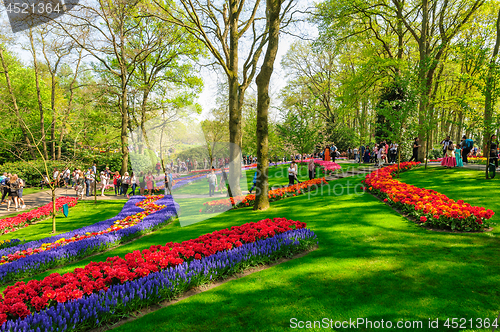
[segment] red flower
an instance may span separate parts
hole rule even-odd
[[[420,219],[421,222],[426,222],[427,221],[427,217],[423,216],[421,216]]]

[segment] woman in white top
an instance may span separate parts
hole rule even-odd
[[[101,187],[102,185],[101,192],[101,196],[105,196],[104,193],[105,190],[108,184],[108,181],[109,179],[107,175],[104,171],[101,171],[100,175]]]
[[[135,190],[137,186],[137,178],[134,172],[132,172],[131,176],[130,181],[132,188],[131,194],[134,195],[135,195]]]
[[[289,168],[288,167],[289,185],[294,185],[295,179],[297,175],[297,170],[295,161],[292,161],[292,162]]]

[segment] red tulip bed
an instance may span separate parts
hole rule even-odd
[[[52,211],[52,202],[38,208],[18,215],[13,217],[5,218],[0,220],[0,234],[4,234],[12,232],[22,228],[28,227],[32,223],[39,220],[44,219],[51,215]],[[77,198],[71,197],[60,197],[56,199],[56,212],[60,212],[63,205],[68,204],[69,207],[72,207],[76,205],[78,201]]]
[[[164,245],[155,245],[141,251],[137,250],[126,254],[123,258],[117,256],[108,258],[103,262],[91,262],[83,268],[77,268],[72,272],[61,275],[55,272],[41,280],[31,280],[27,283],[19,282],[5,289],[0,300],[0,331],[42,331],[46,330],[63,331],[87,330],[106,322],[115,321],[130,312],[149,305],[173,298],[191,288],[208,283],[212,280],[221,279],[252,266],[269,263],[283,257],[288,257],[308,249],[317,244],[317,237],[304,223],[283,218],[274,218],[253,222],[206,234],[195,239],[177,243],[170,242]]]
[[[320,178],[307,181],[291,186],[276,189],[268,191],[268,198],[270,202],[279,200],[290,197],[296,196],[309,191],[313,188],[315,189],[323,185],[328,183],[325,178]],[[249,195],[223,199],[206,202],[203,205],[204,209],[201,209],[200,212],[205,213],[210,213],[223,212],[233,208],[238,208],[247,207],[253,204],[255,200],[255,194],[249,194]]]
[[[416,218],[417,222],[427,227],[469,232],[470,231],[480,231],[490,228],[494,223],[488,221],[495,214],[492,210],[482,207],[472,206],[462,200],[455,201],[442,194],[435,191],[416,187],[396,180],[392,176],[397,170],[397,165],[393,165],[370,173],[363,181],[369,191],[391,205],[401,210],[405,213]],[[411,162],[401,163],[401,171],[406,171],[418,166],[421,163]]]

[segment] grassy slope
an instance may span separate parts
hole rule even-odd
[[[118,331],[193,331],[230,329],[235,331],[264,330],[284,330],[292,317],[304,320],[328,318],[341,320],[360,317],[368,317],[373,320],[396,320],[400,319],[423,320],[425,327],[428,318],[466,317],[495,317],[500,306],[500,265],[495,258],[500,248],[497,230],[487,234],[461,234],[439,233],[424,230],[405,220],[370,195],[348,195],[346,185],[343,196],[317,196],[310,199],[305,195],[273,203],[269,211],[257,212],[246,209],[230,211],[193,225],[180,228],[178,221],[153,234],[109,252],[57,270],[60,274],[82,266],[91,261],[104,260],[109,256],[125,254],[130,251],[172,241],[184,241],[215,230],[265,218],[282,217],[303,221],[319,236],[320,248],[306,256],[226,284],[153,313],[121,327]],[[485,191],[478,189],[496,185],[475,179],[464,181],[462,189],[455,181],[440,185],[437,189],[453,198],[453,193],[470,202],[500,211],[500,204],[485,196]],[[428,175],[421,170],[414,170],[403,175],[406,181],[440,181],[444,174],[437,170],[430,170]],[[337,192],[349,181],[351,194],[356,179],[346,179],[330,183],[336,186]],[[183,211],[195,210],[193,201],[180,202]],[[185,217],[187,221],[196,221],[196,213]]]
[[[208,195],[208,191],[209,189],[207,179],[200,179],[202,180],[195,181],[174,191],[174,195],[177,194],[181,195],[182,194]],[[284,185],[288,184],[288,165],[282,166],[281,165],[277,167],[271,166],[269,169],[269,183],[271,187],[273,186]],[[309,180],[307,166],[301,166],[299,169],[299,175],[298,177],[300,181],[304,181]],[[255,170],[247,170],[246,174],[247,191],[251,188]],[[350,164],[344,163],[339,165],[341,165],[343,171],[359,166],[359,164]],[[315,175],[323,177],[323,173]],[[220,175],[218,175],[218,184],[220,181]],[[242,188],[245,188],[242,180]]]
[[[465,318],[496,317],[500,306],[500,265],[495,258],[500,248],[498,230],[485,234],[455,234],[426,231],[407,221],[370,195],[345,195],[340,197],[324,196],[309,200],[306,195],[274,203],[271,209],[265,212],[231,211],[199,224],[176,231],[166,238],[182,240],[213,229],[269,217],[285,217],[305,221],[318,235],[320,248],[306,256],[225,284],[210,291],[195,296],[120,327],[117,331],[187,331],[224,330],[243,331],[280,331],[289,327],[290,318],[296,317],[301,320],[318,320],[326,317],[336,320],[346,320],[350,318],[367,317],[373,320],[422,320],[426,331],[428,318],[444,320],[449,317]],[[453,181],[436,188],[450,196],[454,193],[467,201],[500,211],[500,204],[486,197],[484,189],[494,185],[474,178],[462,181],[462,189]],[[439,183],[444,174],[439,170],[423,171],[418,169],[403,175],[410,182],[429,181]],[[441,325],[439,331],[449,330]],[[464,172],[467,177],[475,175]]]

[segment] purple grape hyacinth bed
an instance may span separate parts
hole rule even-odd
[[[133,238],[157,229],[177,215],[179,209],[178,205],[171,196],[166,196],[155,203],[159,205],[165,205],[166,207],[145,217],[143,221],[131,227],[119,230],[115,232],[99,235],[63,246],[21,258],[12,262],[0,265],[0,283],[5,283],[23,278],[24,277],[45,271],[56,266],[81,259],[97,252],[103,251],[110,247],[118,245]],[[31,248],[37,248],[46,243],[52,243],[63,238],[68,238],[78,235],[83,235],[87,233],[100,232],[110,227],[116,221],[135,214],[144,210],[135,204],[145,199],[145,196],[132,196],[125,204],[121,212],[115,217],[87,226],[61,234],[45,238],[40,240],[28,242],[12,247],[0,250],[0,257]]]
[[[247,244],[203,258],[183,263],[132,281],[114,285],[105,291],[101,291],[71,302],[61,303],[39,312],[30,315],[24,319],[10,320],[1,326],[0,331],[24,331],[28,332],[49,331],[84,331],[99,326],[104,323],[116,321],[134,311],[165,300],[169,300],[193,287],[208,283],[214,280],[219,280],[241,271],[250,266],[265,264],[273,262],[283,257],[289,257],[309,249],[317,243],[317,238],[313,231],[305,228],[288,231],[266,239]]]

